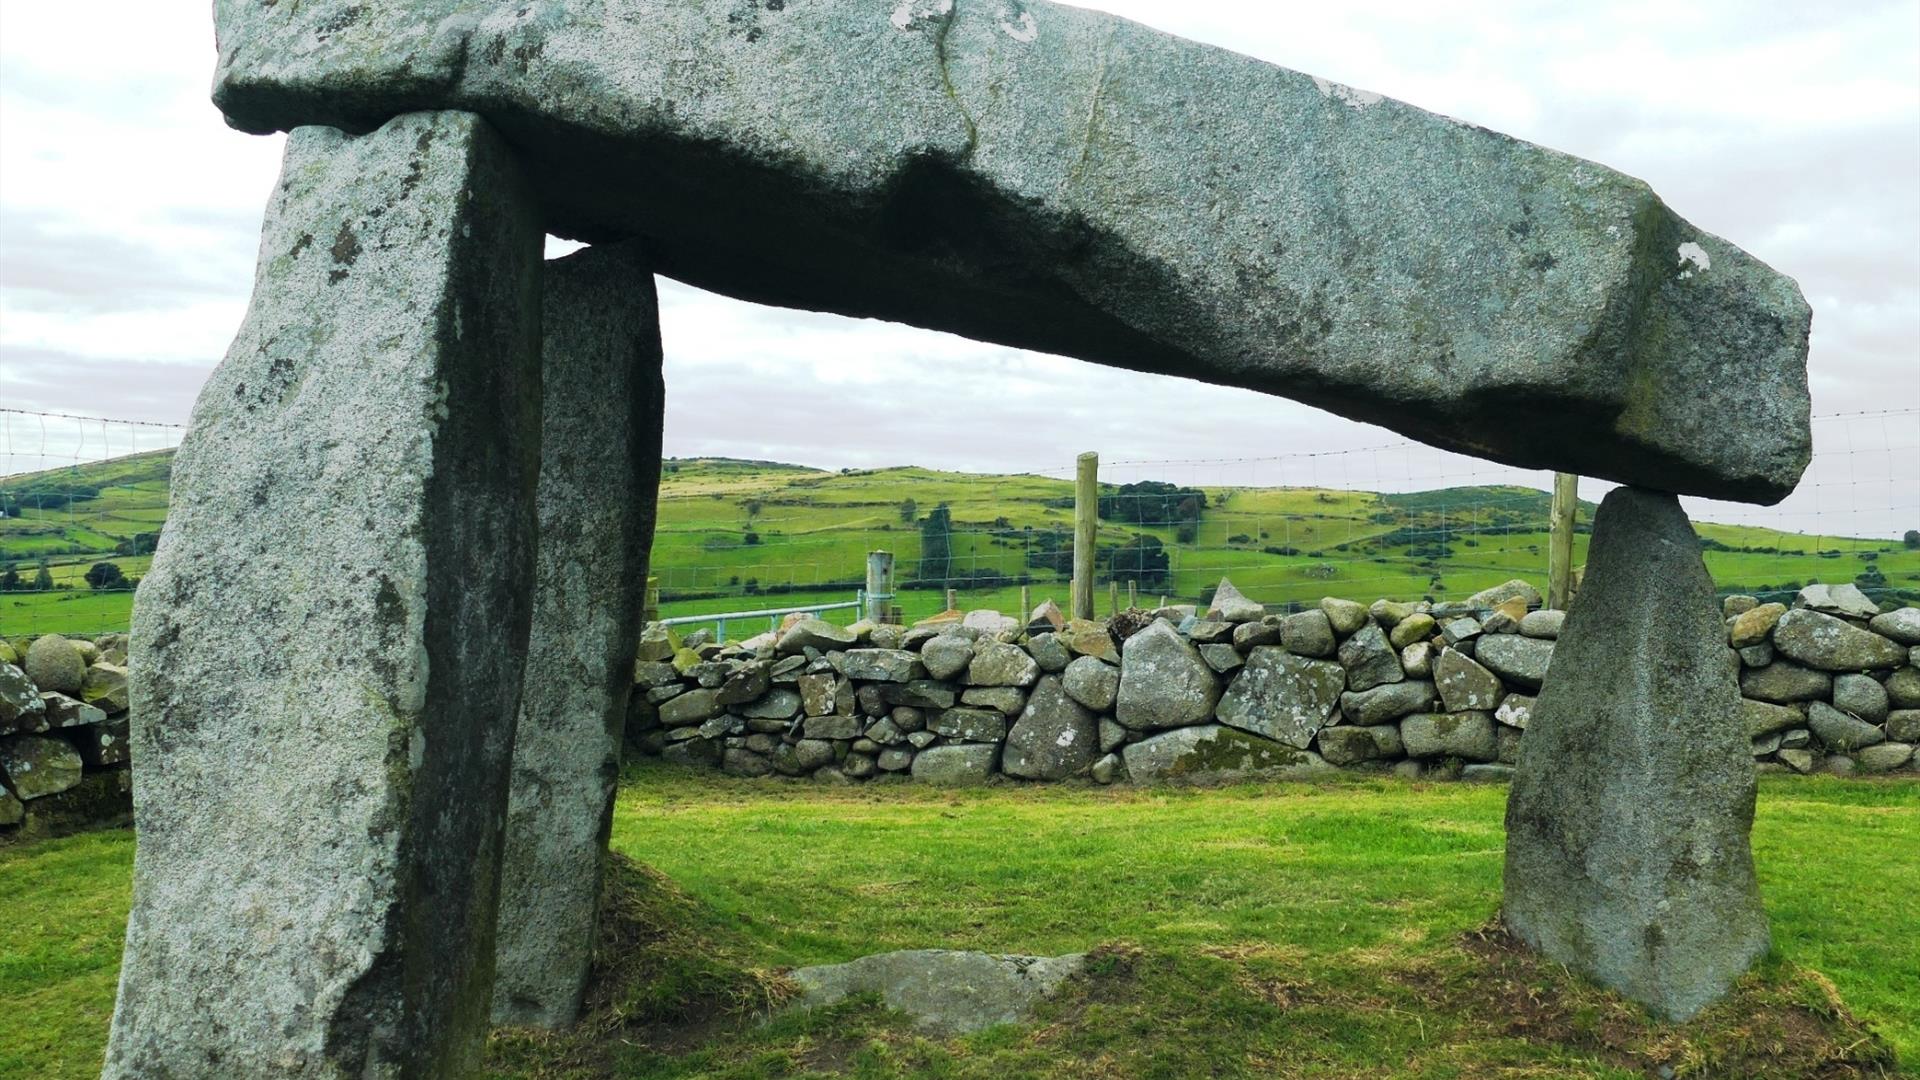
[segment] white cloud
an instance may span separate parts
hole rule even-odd
[[[1582,5],[1526,0],[1503,4],[1398,0],[1306,5],[1223,0],[1107,0],[1087,5],[1604,162],[1648,181],[1680,212],[1798,278],[1816,309],[1811,376],[1817,414],[1920,407],[1920,0],[1863,0],[1845,5],[1647,0]],[[237,325],[250,284],[259,218],[276,171],[281,140],[231,133],[206,99],[214,49],[204,1],[119,0],[81,5],[0,0],[0,403],[178,421]],[[668,452],[787,458],[832,466],[913,462],[952,468],[1065,470],[1081,448],[1119,459],[1243,459],[1400,442],[1395,436],[1280,399],[1041,356],[873,321],[759,308],[663,282],[669,390]],[[1920,443],[1920,420],[1823,422],[1815,432],[1825,459],[1780,510],[1714,507],[1716,516],[1768,521],[1836,521],[1875,531],[1912,527],[1917,453],[1903,458],[1893,447]],[[1505,469],[1427,450],[1160,467],[1173,480],[1402,486],[1501,478]]]

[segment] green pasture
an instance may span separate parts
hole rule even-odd
[[[1918,894],[1920,782],[1771,777],[1762,782],[1753,844],[1775,948],[1729,1001],[1685,1025],[1656,1024],[1638,1009],[1507,946],[1488,930],[1499,900],[1505,787],[1348,778],[1324,783],[1161,789],[1012,785],[957,791],[922,786],[747,782],[650,765],[629,769],[617,805],[612,848],[645,869],[620,871],[589,1020],[567,1036],[496,1032],[488,1072],[495,1078],[1080,1078],[1637,1078],[1667,1066],[1681,1079],[1900,1076],[1894,1057],[1920,1061],[1920,937],[1914,934],[1912,899]],[[115,830],[0,851],[0,903],[10,931],[0,937],[0,1075],[59,1079],[97,1076],[113,1000],[133,851],[132,833]],[[926,1038],[869,999],[762,1025],[754,1008],[782,996],[779,969],[924,946],[1042,954],[1092,951],[1092,974],[1028,1024],[957,1039]]]
[[[848,600],[862,581],[868,551],[886,549],[896,557],[898,601],[911,619],[939,611],[945,584],[955,586],[964,607],[1016,608],[1023,575],[1035,599],[1067,600],[1066,573],[1045,561],[1045,548],[1071,549],[1071,481],[1032,475],[983,476],[911,467],[829,472],[769,463],[699,459],[669,461],[663,471],[652,561],[668,616]],[[1306,488],[1206,488],[1206,509],[1184,538],[1178,522],[1102,521],[1098,544],[1113,549],[1144,535],[1159,540],[1167,557],[1168,578],[1140,590],[1144,596],[1192,602],[1223,576],[1265,603],[1311,603],[1328,594],[1350,598],[1457,598],[1517,576],[1542,583],[1547,569],[1546,493],[1519,487],[1474,487],[1391,494]],[[83,485],[100,490],[98,497],[0,520],[0,558],[30,578],[44,557],[56,584],[72,588],[52,595],[0,594],[0,633],[97,632],[125,627],[131,596],[85,596],[84,573],[95,561],[115,561],[130,578],[145,573],[148,557],[115,557],[114,548],[158,527],[164,513],[170,451],[7,480],[15,488]],[[1891,539],[1829,537],[1699,522],[1708,567],[1724,591],[1782,590],[1818,580],[1836,584],[1876,573],[1886,589],[1920,596],[1920,552]],[[951,517],[947,578],[926,567],[921,522],[943,503]],[[1584,559],[1587,536],[1576,536],[1576,563]],[[1096,606],[1107,607],[1102,579]],[[939,587],[911,589],[917,578]]]

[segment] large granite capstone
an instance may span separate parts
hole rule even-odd
[[[1807,306],[1792,280],[1673,214],[1642,182],[1598,165],[1366,92],[1154,31],[1115,16],[1036,0],[889,0],[770,4],[717,0],[424,0],[406,5],[218,0],[215,98],[232,125],[255,133],[319,123],[364,130],[406,110],[459,107],[485,115],[520,149],[540,189],[550,231],[591,241],[646,236],[664,274],[749,300],[900,321],[1015,346],[1279,394],[1474,455],[1695,494],[1771,503],[1790,491],[1808,461]]]

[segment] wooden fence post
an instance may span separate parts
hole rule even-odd
[[[945,590],[945,610],[952,611],[957,610],[957,590],[949,588]]]
[[[1108,612],[1110,618],[1119,613],[1119,595],[1118,582],[1110,579],[1109,584],[1109,607]]]
[[[889,607],[894,591],[894,558],[891,552],[883,550],[875,550],[868,553],[866,568],[866,616],[876,623],[888,622]]]
[[[643,605],[643,624],[656,622],[661,618],[660,609],[660,595],[659,578],[655,576],[648,576],[646,584]]]
[[[1569,473],[1556,473],[1550,513],[1549,576],[1548,609],[1565,610],[1571,600],[1570,589],[1573,555],[1574,528],[1577,508],[1578,475]]]
[[[1019,593],[1019,610],[1016,614],[1023,629],[1031,618],[1033,609],[1031,598],[1031,588],[1027,585],[1021,585]]]
[[[1086,452],[1078,456],[1075,491],[1075,519],[1070,614],[1074,619],[1092,619],[1094,615],[1094,573],[1098,515],[1098,455],[1094,452]]]
[[[1128,601],[1128,605],[1129,609],[1138,607],[1137,581],[1130,580],[1127,587]]]

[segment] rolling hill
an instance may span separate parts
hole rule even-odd
[[[948,587],[960,590],[964,605],[1015,609],[1020,585],[1065,603],[1071,546],[1072,482],[1033,475],[979,475],[906,467],[832,472],[773,462],[704,458],[669,460],[663,467],[653,561],[666,615],[683,615],[847,600],[860,585],[866,552],[882,548],[896,553],[900,603],[910,618],[940,610]],[[1132,583],[1144,600],[1200,598],[1222,575],[1266,603],[1311,602],[1323,595],[1456,598],[1515,576],[1544,581],[1548,495],[1531,488],[1484,486],[1389,494],[1308,488],[1179,487],[1165,484],[1103,489],[1101,609],[1107,577]],[[130,580],[146,571],[152,539],[164,517],[171,450],[0,479],[0,576],[10,563],[30,590],[43,559],[54,590],[0,594],[0,634],[102,631],[124,627],[132,604],[127,590],[89,588],[84,577],[96,563],[111,562]],[[1702,522],[1697,524],[1709,568],[1724,591],[1785,592],[1811,581],[1859,581],[1876,592],[1920,596],[1920,552],[1891,539],[1839,538]],[[1576,561],[1584,557],[1585,534],[1576,537]]]

